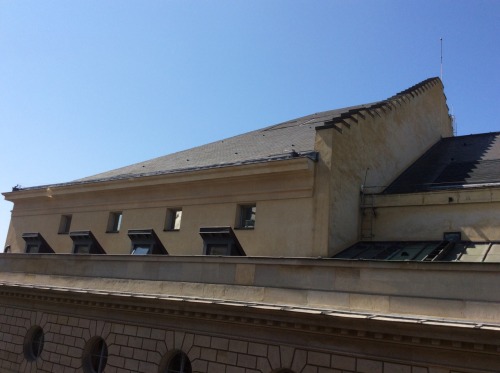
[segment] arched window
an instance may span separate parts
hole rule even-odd
[[[24,354],[27,360],[33,361],[37,359],[40,355],[43,349],[44,343],[44,334],[43,329],[39,326],[34,326],[29,329],[26,335],[24,343]]]
[[[105,367],[107,362],[108,354],[108,349],[106,344],[104,340],[100,337],[95,337],[88,341],[84,350],[83,361],[83,368],[86,373],[103,373]]]
[[[163,362],[160,364],[160,368],[159,373],[192,373],[191,363],[188,357],[184,352],[179,350],[176,350],[169,353],[163,358]]]

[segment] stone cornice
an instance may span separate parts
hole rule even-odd
[[[374,315],[402,315],[406,318],[448,319],[460,323],[500,324],[498,309],[500,296],[496,290],[500,282],[500,263],[447,263],[347,261],[331,259],[227,257],[193,256],[152,256],[140,258],[128,255],[3,254],[0,261],[1,282],[21,285],[27,288],[36,286],[63,292],[117,294],[121,292],[135,293],[153,299],[161,298],[165,294],[175,297],[241,304],[260,304],[324,312],[332,310],[343,310]]]
[[[475,187],[459,188],[446,190],[421,192],[400,194],[366,194],[364,199],[369,198],[370,203],[368,207],[391,207],[414,206],[443,205],[469,204],[480,203],[487,203],[500,202],[500,185],[479,185]]]
[[[16,202],[23,199],[32,198],[61,196],[82,193],[89,193],[101,191],[112,191],[133,188],[163,186],[171,184],[178,184],[198,182],[203,182],[209,180],[218,180],[247,177],[260,177],[270,175],[280,175],[285,173],[304,172],[309,172],[313,170],[314,160],[305,156],[296,158],[270,161],[266,162],[236,165],[210,169],[203,169],[152,175],[146,175],[138,177],[100,181],[79,182],[58,184],[22,189],[11,192],[2,193],[7,201]]]

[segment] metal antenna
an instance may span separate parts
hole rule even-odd
[[[443,79],[443,39],[441,36],[440,41],[441,50],[440,63],[440,74],[441,82]]]

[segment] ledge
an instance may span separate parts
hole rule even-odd
[[[500,202],[500,186],[477,186],[479,187],[448,190],[423,192],[400,194],[368,194],[364,197],[374,202],[364,207],[397,207],[414,206],[445,205],[470,204]]]
[[[330,259],[231,257],[192,256],[188,257],[166,256],[92,255],[48,254],[2,254],[0,258],[0,281],[26,286],[70,288],[84,291],[137,293],[146,296],[188,297],[231,302],[251,302],[291,307],[302,307],[333,311],[364,312],[387,315],[400,315],[441,318],[463,322],[500,323],[498,308],[500,300],[500,263],[443,263],[351,261]]]
[[[47,197],[51,198],[55,196],[106,190],[117,190],[125,188],[130,188],[192,182],[250,176],[286,173],[292,172],[309,171],[313,170],[315,161],[307,156],[296,158],[271,160],[264,162],[258,162],[245,164],[223,165],[219,167],[182,170],[146,175],[132,175],[128,177],[109,179],[70,182],[66,183],[33,187],[22,189],[15,191],[2,193],[6,200],[13,202],[21,199],[30,198]]]

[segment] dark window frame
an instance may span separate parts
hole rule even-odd
[[[128,230],[128,235],[131,241],[131,246],[130,255],[168,255],[168,252],[155,232],[154,229],[148,228],[150,229],[136,229]],[[138,252],[138,249],[146,249],[146,252]]]
[[[106,252],[103,248],[90,230],[83,231],[75,231],[68,233],[73,242],[72,251],[73,254],[83,255],[84,254],[106,254]],[[85,248],[85,250],[81,249]]]
[[[238,210],[237,221],[234,229],[242,229],[251,230],[255,229],[256,219],[256,207],[257,207],[256,203],[247,203],[238,205]]]
[[[160,365],[159,372],[166,373],[193,373],[191,362],[188,355],[184,351],[176,349],[171,351],[164,356]]]
[[[458,242],[462,241],[461,234],[463,234],[459,231],[454,231],[450,232],[443,232],[443,240],[445,241],[454,242]]]
[[[25,241],[25,253],[30,254],[53,253],[55,252],[45,240],[41,234],[37,232],[31,233],[22,233],[22,237]]]
[[[164,231],[180,231],[182,225],[183,211],[182,207],[176,207],[174,208],[167,208],[167,210],[165,222]],[[179,213],[180,211],[179,223],[177,229],[176,227],[177,217],[177,213]]]
[[[36,325],[30,328],[26,334],[23,346],[23,350],[25,357],[28,361],[34,361],[38,359],[43,351],[45,338],[45,334],[43,330],[40,326]]]
[[[109,214],[106,233],[119,233],[123,222],[123,212],[121,211],[114,211],[109,213]]]
[[[71,225],[72,219],[72,215],[70,214],[63,214],[65,215],[61,215],[60,223],[59,225],[58,234],[69,234],[70,232]]]
[[[233,256],[246,256],[246,255],[231,227],[225,226],[227,227],[201,227],[199,233],[202,238],[204,243],[203,250],[203,255]],[[217,251],[213,252],[215,248]]]
[[[83,369],[85,373],[103,373],[105,368],[107,364],[108,357],[109,357],[107,344],[103,338],[97,336],[90,339],[87,343],[84,350],[83,357]]]

